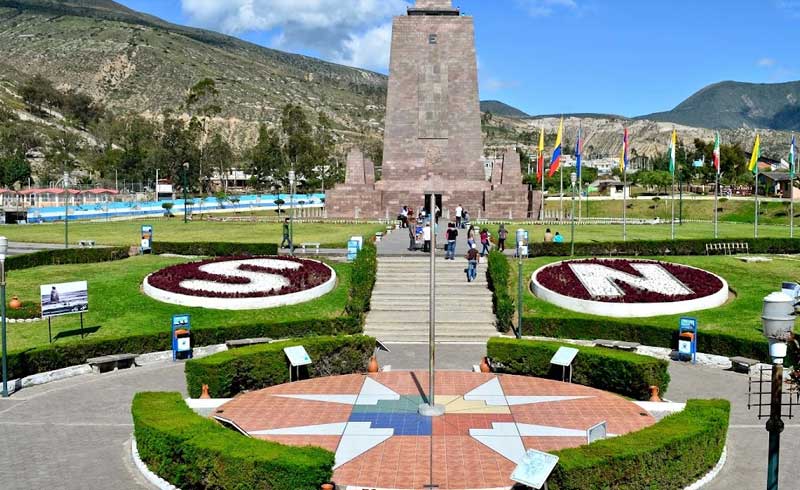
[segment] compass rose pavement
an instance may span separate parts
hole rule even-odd
[[[551,451],[586,444],[586,430],[605,420],[610,434],[623,434],[652,425],[656,421],[636,405],[618,396],[581,386],[534,378],[477,373],[441,372],[436,374],[436,403],[446,406],[445,416],[427,419],[417,413],[419,405],[427,402],[428,378],[425,372],[388,372],[368,376],[352,375],[303,381],[245,394],[220,407],[214,417],[234,424],[249,436],[291,445],[311,445],[323,447],[335,453],[334,481],[339,485],[391,489],[420,488],[429,481],[430,448],[433,443],[434,479],[441,489],[474,489],[511,487],[509,477],[528,449]]]

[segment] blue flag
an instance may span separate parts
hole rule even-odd
[[[583,148],[582,137],[582,128],[579,128],[576,145],[575,151],[576,159],[576,172],[579,182],[581,178],[582,166],[582,152]]]

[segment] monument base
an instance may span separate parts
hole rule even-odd
[[[432,405],[425,403],[419,406],[418,412],[421,416],[426,417],[440,417],[444,415],[446,411],[445,405]]]

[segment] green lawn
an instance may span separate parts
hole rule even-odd
[[[736,295],[736,299],[721,307],[689,314],[698,318],[700,332],[718,331],[753,340],[762,340],[761,317],[762,299],[770,293],[779,290],[783,281],[789,280],[800,281],[800,260],[775,257],[772,263],[747,264],[732,257],[716,256],[713,257],[687,257],[664,259],[659,259],[688,265],[704,269],[717,274],[726,279]],[[527,289],[523,307],[527,316],[558,319],[569,318],[596,319],[600,317],[565,310],[538,299]],[[677,329],[679,317],[688,315],[671,315],[658,317],[633,319],[637,324],[662,326]],[[546,264],[563,260],[562,258],[536,258],[525,261],[523,268],[525,280],[529,281],[533,272]],[[516,282],[517,276],[516,261],[511,261],[513,271],[511,275],[511,294],[516,300],[517,292]],[[621,320],[608,318],[610,324]]]
[[[194,221],[185,224],[179,218],[167,219],[162,219],[90,223],[89,222],[69,223],[69,243],[74,244],[81,240],[94,240],[100,245],[130,246],[139,243],[140,227],[144,224],[154,225],[154,241],[184,242],[280,243],[282,239],[282,223],[222,222]],[[338,248],[346,247],[347,240],[353,235],[372,236],[377,232],[385,230],[385,226],[377,224],[359,224],[297,223],[294,228],[296,246],[304,242],[315,242]],[[34,225],[14,225],[4,226],[0,232],[12,241],[59,244],[64,242],[64,223]]]
[[[623,241],[623,226],[619,225],[576,225],[575,242],[592,242]],[[667,223],[657,225],[627,225],[628,240],[671,240],[671,226]],[[513,242],[513,231],[520,227],[529,231],[531,242],[543,241],[545,229],[550,228],[553,233],[560,232],[568,244],[570,240],[570,223],[566,222],[562,225],[549,225],[545,226],[525,224],[521,225],[512,224],[506,227],[512,230],[511,238]],[[681,225],[676,224],[676,239],[713,239],[713,223],[685,223]],[[754,226],[750,224],[728,223],[719,223],[719,238],[741,239],[754,237]],[[789,227],[770,225],[760,225],[759,230],[759,238],[789,238]],[[800,237],[800,220],[798,220],[798,227],[795,231],[797,237]],[[489,229],[496,236],[497,226],[493,226]]]
[[[115,262],[60,266],[49,266],[8,272],[8,298],[15,294],[26,304],[39,304],[39,285],[84,280],[88,281],[90,310],[85,316],[85,326],[101,328],[89,338],[113,338],[164,331],[169,333],[172,314],[189,313],[192,317],[192,326],[196,329],[254,324],[264,322],[325,319],[341,316],[347,301],[351,264],[331,264],[337,272],[339,282],[335,290],[319,299],[299,305],[262,310],[240,311],[225,311],[182,307],[159,302],[144,295],[139,288],[145,276],[164,267],[186,261],[182,259],[153,256],[142,256]],[[15,351],[48,343],[48,329],[46,320],[34,323],[8,324],[9,350]],[[79,316],[73,315],[52,319],[53,334],[75,330],[80,327]],[[55,340],[59,343],[80,342],[80,336],[72,336]]]

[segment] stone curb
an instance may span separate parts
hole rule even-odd
[[[704,487],[713,481],[719,474],[722,470],[726,462],[727,458],[727,446],[725,446],[718,462],[714,468],[702,478],[693,484],[685,488],[684,490],[698,490]]]
[[[135,465],[144,478],[155,487],[161,490],[180,490],[151,471],[149,469],[145,463],[141,460],[138,449],[135,437],[131,435],[131,454]]]

